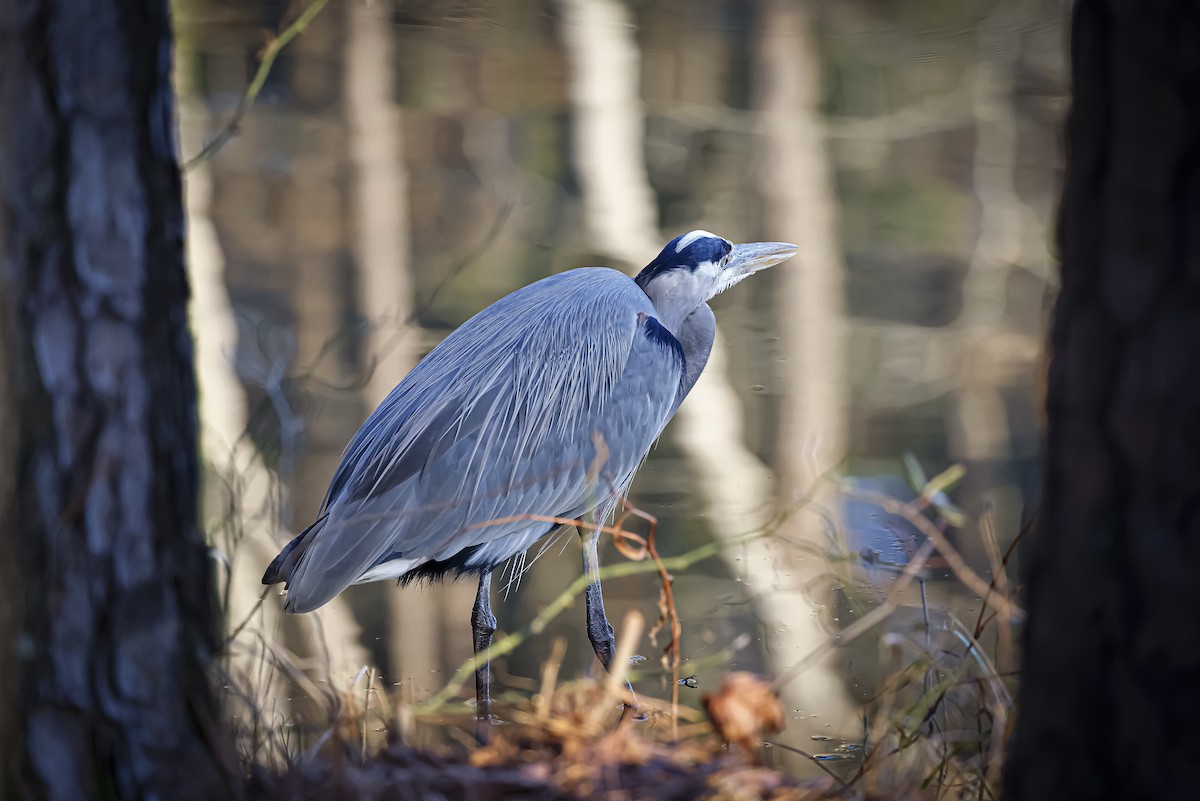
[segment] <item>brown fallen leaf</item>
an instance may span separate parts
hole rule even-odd
[[[772,684],[763,678],[747,672],[735,672],[726,675],[717,689],[711,693],[704,693],[701,700],[711,722],[718,733],[727,743],[738,744],[749,752],[757,751],[763,735],[781,731],[784,725],[783,710]]]

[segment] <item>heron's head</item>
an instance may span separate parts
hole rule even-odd
[[[723,238],[702,230],[695,230],[677,237],[667,244],[655,259],[636,276],[635,281],[655,304],[664,325],[673,331],[698,307],[755,272],[777,264],[796,254],[797,246],[788,243],[772,242],[734,244]]]

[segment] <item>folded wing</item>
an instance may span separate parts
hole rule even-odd
[[[320,606],[387,557],[418,563],[446,560],[462,550],[530,529],[530,516],[576,517],[595,509],[610,510],[671,415],[686,365],[678,341],[657,322],[651,302],[630,278],[610,269],[588,268],[554,275],[507,296],[466,322],[414,368],[363,425],[346,450],[323,506],[324,519],[292,546],[286,564],[273,565],[268,575],[288,582],[288,610],[306,611]]]

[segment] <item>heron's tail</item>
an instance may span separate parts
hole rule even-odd
[[[299,561],[313,541],[313,537],[324,524],[327,518],[327,514],[320,517],[312,524],[289,542],[270,564],[263,575],[262,584],[267,585],[290,581],[294,570]]]

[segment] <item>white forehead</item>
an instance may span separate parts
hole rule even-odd
[[[675,252],[679,253],[698,240],[704,238],[722,239],[722,238],[708,231],[698,229],[690,232],[683,236],[676,245]]]

